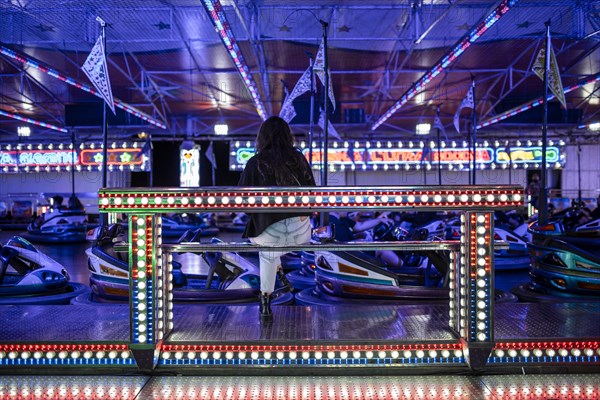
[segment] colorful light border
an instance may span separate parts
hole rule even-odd
[[[392,171],[419,169],[433,170],[437,169],[439,164],[437,160],[438,150],[434,142],[398,142],[394,144],[389,140],[386,145],[379,141],[373,144],[356,142],[352,148],[347,142],[336,142],[328,149],[329,169],[333,171],[357,170]],[[521,158],[521,153],[530,155],[534,152],[542,152],[541,142],[538,147],[531,140],[517,141],[511,148],[506,140],[501,146],[500,141],[494,141],[492,147],[487,140],[477,148],[478,159],[477,164],[477,169],[517,169],[540,168],[541,158]],[[473,150],[452,141],[450,144],[442,143],[440,153],[442,157],[441,168],[446,170],[469,171],[469,155]],[[247,147],[235,141],[235,147],[230,153],[230,170],[243,170],[248,159],[253,156],[255,150],[251,143],[247,142]],[[547,166],[557,169],[562,168],[565,162],[565,155],[562,149],[563,144],[550,141],[551,145],[546,149],[551,157],[547,157]],[[322,166],[320,159],[320,149],[313,147],[313,169],[320,170]],[[300,146],[302,153],[308,160],[309,152],[305,143],[301,141]],[[502,154],[509,147],[511,151],[512,161],[506,160]],[[348,156],[348,151],[353,151],[354,161]],[[451,152],[458,152],[458,156],[448,157]],[[408,157],[399,157],[407,152]],[[429,153],[423,157],[423,152]]]
[[[23,53],[19,53],[0,44],[0,54],[2,54],[16,60],[21,63],[34,68],[68,84],[103,99],[102,95],[94,88],[60,72],[50,66]],[[118,99],[114,98],[113,101],[114,105],[142,120],[163,129],[167,128],[166,124],[163,123],[127,104]]]
[[[493,349],[487,362],[491,365],[505,364],[509,363],[516,364],[571,364],[579,363],[600,364],[600,342],[596,340],[583,341],[577,340],[545,340],[541,341],[530,341],[498,342]]]
[[[416,365],[465,364],[462,345],[458,343],[429,343],[427,344],[404,344],[360,345],[356,344],[334,345],[203,345],[163,344],[160,349],[161,353],[159,361],[159,366],[184,365],[204,365],[221,366],[226,365],[237,366],[244,365],[251,366],[255,365],[332,366],[349,366],[356,365],[367,366]]]
[[[265,108],[260,98],[260,95],[255,81],[246,62],[245,61],[219,0],[202,0],[202,3],[214,26],[222,42],[226,48],[240,75],[254,103],[257,112],[263,121],[267,119]]]
[[[111,366],[135,366],[136,364],[129,349],[128,344],[77,344],[67,343],[61,344],[49,343],[47,344],[0,344],[0,366]]]
[[[138,212],[161,213],[177,211],[193,212],[210,211],[256,211],[279,212],[283,209],[292,209],[302,211],[320,210],[373,209],[384,207],[388,209],[413,209],[417,207],[430,210],[475,209],[483,210],[488,209],[525,207],[525,198],[522,187],[515,185],[508,185],[503,187],[483,186],[449,187],[444,186],[393,188],[383,187],[367,190],[360,188],[338,187],[318,188],[275,188],[253,189],[223,188],[199,191],[195,189],[150,189],[128,190],[103,189],[99,191],[98,201],[100,212]]]
[[[70,171],[73,166],[71,154],[73,152],[71,144],[35,144],[0,145],[0,173]],[[136,142],[130,143],[125,142],[118,144],[114,142],[108,150],[109,155],[114,154],[126,155],[129,161],[119,160],[108,161],[108,170],[147,171],[150,167],[149,156],[143,152],[143,147]],[[93,143],[79,145],[79,150],[75,150],[75,170],[80,171],[98,171],[102,169],[102,145]],[[37,164],[29,162],[22,163],[16,157],[22,154],[33,153],[51,153],[55,152],[69,153],[68,157],[63,157],[62,162]],[[87,155],[92,154],[100,159],[91,162]],[[6,163],[7,153],[12,161]]]
[[[463,36],[450,52],[445,55],[435,64],[433,68],[412,85],[410,89],[372,125],[371,130],[374,131],[411,99],[424,89],[429,82],[452,64],[469,46],[475,42],[486,32],[516,4],[519,0],[503,0],[499,5],[472,29]]]
[[[68,130],[66,128],[62,127],[52,124],[36,120],[16,114],[7,112],[0,109],[0,115],[3,116],[30,124],[58,131],[64,133],[68,133]]]
[[[477,130],[502,121],[538,106],[544,103],[543,96],[530,101],[520,106],[514,108],[482,122],[477,125]],[[566,94],[582,87],[586,85],[600,81],[600,74],[598,74],[593,77],[582,81],[574,85],[566,87],[563,92]],[[549,94],[546,100],[550,101],[555,98],[555,94]]]

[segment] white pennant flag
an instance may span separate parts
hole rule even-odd
[[[328,126],[328,135],[329,135],[334,138],[341,141],[341,138],[336,130],[330,121],[327,118]],[[321,109],[320,116],[319,115],[318,125],[321,129],[325,130],[325,114],[323,109]]]
[[[115,113],[114,104],[106,60],[103,43],[102,36],[100,36],[88,56],[82,67],[83,71],[110,108],[114,115]]]
[[[547,46],[550,50],[550,55],[547,79],[548,77],[548,87],[559,101],[564,108],[567,109],[566,101],[559,70],[554,51],[549,36],[547,42]],[[532,68],[533,72],[541,79],[544,80],[544,70],[546,50],[544,46],[543,46],[540,51]]]
[[[292,102],[290,101],[288,104],[288,99],[290,94],[286,84],[282,81],[284,88],[285,97],[283,103],[281,110],[278,116],[283,119],[289,123],[297,114]]]
[[[438,114],[436,116],[434,120],[433,129],[439,129],[440,131],[443,135],[446,141],[448,140],[447,133],[446,135],[445,129]]]
[[[311,77],[310,68],[308,68],[303,74],[295,86],[291,93],[287,95],[279,115],[283,119],[287,121],[285,122],[290,122],[291,120],[296,114],[295,110],[292,103],[294,99],[298,97],[304,93],[310,90],[311,84]]]
[[[315,61],[313,68],[319,79],[324,86],[325,84],[325,76],[324,53],[324,42],[322,41],[319,48]],[[328,67],[329,85],[328,92],[328,96],[330,100],[333,105],[333,110],[335,110],[336,104],[334,95],[332,82],[330,69]]]
[[[217,169],[217,165],[213,147],[213,142],[211,141],[205,153],[205,156],[209,161],[210,162],[213,169]]]
[[[475,105],[474,104],[474,87],[472,84],[466,96],[462,101],[460,106],[456,112],[454,116],[454,125],[458,133],[460,134],[459,123],[460,113],[463,108],[469,108],[473,109]]]

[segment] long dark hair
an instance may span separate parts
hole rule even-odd
[[[262,176],[273,176],[277,185],[282,186],[297,186],[299,181],[303,181],[305,177],[297,176],[307,169],[302,167],[302,163],[306,163],[303,156],[294,146],[294,138],[290,128],[286,121],[279,117],[275,116],[270,116],[261,126],[256,141],[256,147],[258,163],[258,169]]]

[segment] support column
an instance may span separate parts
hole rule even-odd
[[[129,245],[130,300],[130,349],[140,369],[144,371],[151,371],[157,364],[158,346],[164,335],[164,323],[161,323],[159,316],[164,305],[159,299],[159,288],[162,277],[162,238],[161,217],[153,214],[132,214],[129,219],[128,241]]]
[[[455,251],[451,251],[450,255],[449,272],[448,276],[449,280],[449,325],[452,330],[454,330],[457,335],[460,335],[460,309],[461,311],[460,302],[461,297],[460,294],[461,290],[460,287],[461,273],[460,252]]]
[[[484,368],[494,343],[494,291],[493,268],[494,258],[493,231],[494,227],[493,212],[466,212],[461,218],[461,261],[465,261],[461,282],[461,297],[460,312],[460,336],[463,343],[464,351],[467,362],[472,369]]]

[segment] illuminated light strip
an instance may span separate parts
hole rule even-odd
[[[530,101],[522,105],[507,111],[499,115],[480,123],[477,127],[477,129],[483,128],[502,121],[538,106],[544,103],[543,97],[541,97]],[[600,81],[600,73],[591,78],[587,79],[576,84],[568,87],[564,89],[564,95],[572,91],[580,88],[586,85]],[[548,102],[555,98],[554,94],[550,94],[547,98]]]
[[[459,311],[458,304],[459,298],[458,296],[459,290],[457,287],[457,273],[458,275],[457,267],[461,267],[457,260],[460,258],[460,252],[451,251],[449,255],[450,259],[449,264],[449,275],[448,273],[449,281],[449,326],[457,332],[460,330],[459,325]]]
[[[203,0],[202,2],[217,31],[231,58],[239,72],[248,91],[252,98],[258,113],[262,120],[266,120],[267,117],[265,109],[260,97],[259,91],[248,66],[246,63],[225,15],[219,0]]]
[[[77,88],[103,99],[100,93],[97,92],[96,89],[86,84],[59,72],[48,65],[22,53],[19,53],[0,44],[0,54],[10,57],[24,64],[37,69],[49,75]],[[115,106],[151,124],[164,129],[168,127],[163,123],[140,111],[129,105],[115,98],[113,102]]]
[[[588,363],[596,364],[600,363],[600,342],[596,341],[550,341],[501,342],[496,344],[488,359],[488,363],[504,364],[509,363]]]
[[[130,266],[132,283],[131,306],[131,311],[133,316],[131,325],[132,337],[132,342],[139,344],[154,343],[154,337],[153,278],[153,231],[152,216],[148,215],[133,215],[130,219]]]
[[[18,114],[11,113],[1,110],[0,111],[0,115],[24,122],[26,123],[35,125],[65,133],[69,133],[67,129],[59,126],[47,123],[18,115]]]
[[[460,242],[460,266],[458,274],[458,282],[457,303],[454,308],[458,308],[458,332],[460,337],[465,338],[466,336],[466,329],[467,307],[466,301],[467,297],[467,265],[468,267],[467,258],[468,253],[466,239],[467,225],[466,218],[463,213],[460,217],[460,229],[461,233]]]
[[[411,345],[277,345],[273,346],[269,345],[162,345],[159,360],[159,365],[270,365],[274,364],[293,365],[338,365],[351,364],[358,365],[423,364],[457,363],[464,364],[463,352],[459,344],[451,343]]]
[[[432,69],[415,82],[407,92],[389,109],[372,125],[371,130],[375,130],[411,99],[424,89],[430,81],[451,65],[469,46],[475,42],[486,32],[516,4],[519,0],[503,0],[497,7],[482,20],[478,23],[476,27],[467,32],[454,48],[437,62]]]
[[[371,190],[354,190],[350,191],[346,188],[332,188],[328,192],[316,189],[283,191],[241,191],[233,189],[225,191],[179,192],[138,192],[102,190],[99,193],[99,208],[104,211],[136,212],[142,210],[148,212],[166,212],[178,210],[190,211],[195,210],[213,210],[286,209],[293,208],[297,209],[360,208],[373,208],[384,207],[394,209],[411,209],[415,207],[434,209],[446,209],[472,207],[487,208],[524,206],[524,198],[521,187],[510,187],[503,188],[480,187],[467,189],[415,189],[397,190],[391,189]],[[122,197],[127,197],[129,201],[115,200]]]
[[[0,344],[0,366],[23,366],[48,365],[136,365],[126,344],[4,344]]]
[[[491,292],[491,246],[492,218],[490,213],[468,213],[470,234],[469,253],[469,269],[470,289],[469,293],[470,301],[470,326],[472,330],[469,335],[471,341],[484,342],[491,340],[491,326],[490,322],[492,317],[490,300],[493,295]]]

